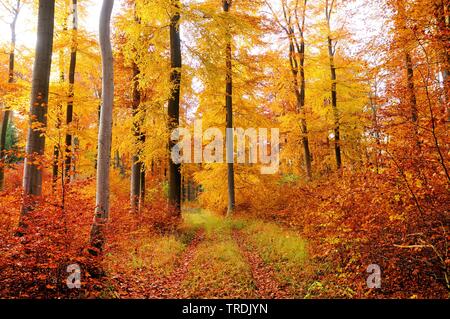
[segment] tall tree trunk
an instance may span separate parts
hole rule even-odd
[[[306,84],[304,68],[305,60],[305,40],[304,36],[307,0],[304,0],[301,20],[298,13],[298,0],[294,10],[294,18],[291,14],[291,10],[287,6],[287,2],[282,2],[283,15],[285,24],[284,26],[279,22],[280,25],[286,33],[289,41],[289,59],[290,67],[293,78],[293,89],[297,100],[296,113],[301,116],[300,124],[305,170],[308,181],[312,180],[312,157],[309,144],[308,129],[305,108]],[[297,39],[297,35],[295,29],[297,27],[299,34],[299,39]],[[275,13],[270,5],[271,12]]]
[[[418,115],[417,102],[415,90],[414,77],[414,73],[412,59],[410,51],[407,48],[407,44],[405,43],[404,55],[405,61],[404,59],[405,66],[407,85],[407,93],[409,101],[410,111],[410,119],[413,126],[413,136],[415,137],[417,145],[420,146],[417,134],[418,134]],[[396,4],[399,17],[399,28],[405,35],[409,29],[406,22],[408,17],[405,6],[405,0],[397,0]]]
[[[235,189],[234,166],[234,148],[233,119],[233,97],[232,99],[233,89],[232,64],[232,36],[228,27],[226,38],[226,52],[225,50],[226,58],[226,117],[227,139],[227,146],[226,150],[227,154],[227,165],[228,187],[228,206],[227,215],[231,215],[235,209]],[[223,11],[228,14],[233,0],[223,0]]]
[[[108,219],[109,213],[110,181],[111,146],[112,142],[112,124],[113,116],[112,116],[114,96],[114,81],[113,58],[110,34],[111,28],[110,24],[112,11],[114,4],[114,0],[104,0],[103,3],[100,16],[99,35],[102,59],[102,102],[98,140],[97,180],[96,189],[96,210],[90,236],[90,245],[100,251],[103,249],[105,238],[104,230]]]
[[[133,64],[133,99],[132,103],[133,117],[134,153],[132,157],[131,182],[130,193],[131,207],[134,212],[138,212],[144,201],[145,191],[145,174],[144,167],[141,157],[142,151],[141,149],[145,142],[145,135],[142,130],[144,116],[140,114],[141,94],[139,86],[139,80],[140,70],[136,60]],[[136,4],[135,2],[134,15],[134,20],[139,26],[141,23],[140,19],[136,11]]]
[[[331,102],[333,111],[334,121],[334,137],[335,155],[337,167],[338,171],[342,166],[340,138],[340,126],[339,111],[337,105],[337,80],[336,69],[334,59],[334,55],[335,53],[333,49],[333,42],[330,36],[328,36],[328,48],[330,65],[331,87]]]
[[[56,193],[58,180],[59,164],[60,164],[59,160],[60,156],[61,140],[61,133],[62,105],[61,103],[58,103],[57,109],[56,120],[56,128],[58,132],[58,142],[54,146],[53,154],[52,173],[52,187],[53,193]],[[64,56],[64,51],[60,49],[59,54],[59,60],[60,82],[62,85],[65,81],[65,76],[64,69],[65,65]],[[66,32],[66,25],[64,22],[63,29]]]
[[[17,0],[16,5],[13,9],[13,20],[10,25],[11,33],[11,39],[9,57],[8,83],[14,83],[15,79],[14,72],[15,59],[16,39],[16,25],[18,17],[20,11],[21,1]],[[6,138],[9,121],[11,117],[11,111],[9,107],[5,106],[5,110],[3,115],[0,142],[0,191],[4,189],[4,169],[6,157],[5,150],[6,152]]]
[[[181,52],[181,46],[179,25],[180,17],[180,4],[179,0],[173,0],[172,4],[175,11],[171,17],[170,32],[170,42],[171,64],[172,69],[171,74],[172,94],[168,104],[168,127],[170,133],[179,126],[180,91],[182,59]],[[170,153],[175,144],[169,137],[169,202],[175,209],[175,214],[181,214],[181,165],[173,162]]]
[[[39,0],[39,6],[37,36],[37,40],[33,72],[30,109],[30,123],[27,136],[26,157],[24,165],[23,187],[24,193],[20,224],[24,226],[24,218],[33,206],[33,197],[42,195],[42,166],[38,163],[44,154],[45,144],[45,137],[44,133],[47,125],[47,116],[49,85],[52,55],[54,24],[55,0]]]
[[[411,111],[411,120],[414,125],[414,135],[417,135],[418,131],[418,118],[417,101],[415,92],[414,75],[413,66],[411,56],[409,52],[405,52],[405,59],[407,78],[407,85],[409,100]]]
[[[132,102],[133,120],[134,150],[133,150],[131,174],[131,207],[134,212],[137,212],[139,209],[139,204],[141,189],[141,179],[142,163],[140,159],[139,153],[139,146],[141,131],[139,116],[139,108],[141,100],[141,96],[139,86],[139,79],[138,79],[140,72],[138,67],[136,63],[133,63],[133,100]]]
[[[302,141],[304,152],[304,157],[307,176],[308,180],[312,180],[312,158],[309,145],[308,131],[306,117],[305,106],[306,86],[306,82],[304,69],[305,59],[305,49],[304,28],[305,24],[306,4],[306,0],[305,0],[302,18],[302,24],[298,26],[300,34],[300,39],[299,58],[300,84],[300,89],[299,104],[302,115],[301,123],[302,135]]]
[[[76,65],[77,57],[77,45],[78,41],[77,37],[78,31],[78,13],[77,0],[72,0],[72,13],[73,17],[72,26],[71,53],[69,72],[69,87],[67,107],[66,114],[66,123],[68,131],[65,138],[65,173],[68,181],[70,181],[70,177],[72,165],[72,141],[73,139],[71,131],[72,128],[70,127],[73,121],[74,92],[75,76]]]
[[[325,10],[328,34],[327,39],[328,44],[329,64],[330,68],[331,88],[331,102],[333,111],[334,123],[334,137],[335,154],[337,169],[340,170],[342,166],[341,150],[340,123],[340,118],[339,111],[337,105],[337,79],[335,63],[335,48],[333,48],[333,40],[331,37],[331,18],[334,4],[335,4],[334,0],[326,0],[326,5]]]
[[[305,169],[308,180],[312,180],[312,158],[309,145],[308,130],[305,108],[305,85],[304,62],[304,58],[300,58],[299,64],[301,80],[300,78],[300,89],[298,89],[299,85],[298,81],[297,76],[299,72],[292,59],[291,62],[291,70],[293,74],[294,78],[294,86],[297,102],[297,107],[296,112],[302,115],[300,125],[302,136],[303,156],[304,154]],[[294,59],[295,51],[293,42],[291,45],[291,58]],[[304,55],[304,45],[303,46],[303,51],[298,51],[303,53],[299,53],[300,56]]]

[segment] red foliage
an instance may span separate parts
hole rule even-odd
[[[89,252],[89,237],[95,206],[95,180],[89,179],[66,185],[63,197],[60,189],[55,195],[45,194],[36,204],[35,208],[26,218],[26,228],[21,230],[24,236],[18,236],[17,228],[22,200],[21,190],[18,186],[13,192],[9,186],[8,191],[0,193],[0,213],[2,217],[0,223],[0,298],[95,298],[101,296],[105,283],[101,257],[94,257]],[[128,206],[127,191],[120,191],[125,182],[115,181],[113,189],[117,191],[112,197],[110,221],[107,228],[107,245],[105,253],[126,238],[130,237],[137,230],[146,232],[165,231],[175,227],[178,219],[174,217],[167,217],[165,203],[162,199],[151,205],[146,205],[144,213],[137,215],[133,214]],[[66,267],[75,263],[81,268],[81,289],[68,289],[66,281],[69,275]],[[20,174],[14,173],[8,176],[8,185],[13,185],[16,178],[20,178]],[[44,187],[48,190],[52,188],[48,181]]]
[[[321,282],[326,288],[316,292],[318,296],[326,297],[389,298],[408,298],[412,297],[425,298],[446,298],[448,291],[449,262],[448,251],[448,211],[450,200],[450,195],[446,188],[444,179],[430,179],[427,189],[421,185],[410,185],[418,202],[418,206],[401,177],[390,172],[380,174],[369,172],[357,174],[344,172],[303,187],[288,187],[280,192],[284,197],[284,201],[277,198],[277,203],[284,202],[276,211],[270,210],[260,211],[263,217],[277,221],[301,231],[302,235],[308,239],[311,254],[319,269],[312,280]],[[382,289],[369,289],[365,281],[369,275],[366,271],[370,264],[380,265],[382,272]]]

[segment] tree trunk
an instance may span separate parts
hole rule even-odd
[[[142,153],[142,148],[145,142],[145,135],[142,130],[144,120],[144,116],[140,114],[141,92],[139,86],[139,80],[140,70],[136,62],[133,62],[133,100],[132,104],[133,116],[133,123],[134,147],[132,159],[131,180],[131,189],[130,193],[131,201],[131,207],[134,212],[138,212],[144,203],[145,191],[145,176],[144,165],[140,156]],[[140,19],[137,15],[136,8],[135,6],[134,19],[139,26],[141,23]]]
[[[42,195],[42,168],[39,162],[44,154],[45,144],[45,137],[44,133],[47,125],[47,115],[48,101],[49,83],[52,55],[55,1],[53,0],[39,0],[39,6],[37,36],[37,41],[35,55],[35,60],[33,70],[32,87],[30,109],[30,125],[28,130],[26,152],[27,155],[25,160],[23,182],[24,197],[21,212],[21,225],[24,226],[23,219],[33,206],[32,197]]]
[[[286,26],[284,28],[289,40],[289,58],[290,66],[293,77],[294,92],[296,97],[297,103],[296,112],[301,115],[300,126],[302,137],[302,141],[305,169],[308,181],[312,180],[312,157],[309,144],[308,131],[305,108],[306,84],[304,68],[305,58],[305,41],[304,37],[307,0],[304,0],[301,21],[300,21],[298,13],[298,7],[296,7],[294,12],[295,16],[296,25],[299,33],[300,41],[297,40],[297,36],[295,30],[295,25],[292,24],[292,16],[288,15],[289,10],[285,7],[286,3],[283,4],[283,9]],[[300,74],[300,82],[298,77]]]
[[[104,0],[103,3],[100,16],[99,33],[102,61],[102,102],[98,140],[97,180],[96,189],[96,210],[90,236],[90,245],[99,251],[103,249],[105,238],[104,230],[109,214],[110,180],[111,147],[112,141],[112,115],[114,96],[114,82],[113,59],[110,33],[111,29],[110,24],[112,11],[114,4],[114,0]]]
[[[414,73],[412,59],[410,51],[406,48],[404,50],[405,66],[407,85],[407,91],[410,107],[410,120],[413,125],[413,135],[416,140],[416,143],[419,147],[420,145],[418,138],[418,115],[417,102],[415,90],[414,77]],[[406,23],[407,13],[405,7],[405,0],[397,1],[397,7],[399,18],[400,23],[399,28],[402,32],[406,34],[409,29]],[[407,48],[407,43],[403,45]]]
[[[17,0],[15,8],[13,8],[13,20],[10,26],[11,32],[11,39],[9,56],[8,83],[14,83],[15,79],[14,74],[15,54],[16,42],[16,25],[19,13],[21,2],[20,0]],[[9,121],[11,116],[11,112],[9,108],[5,106],[5,110],[3,116],[2,123],[2,127],[0,141],[0,191],[4,190],[4,169],[6,157],[5,150],[6,152],[6,138]]]
[[[328,36],[328,46],[330,66],[331,84],[331,102],[333,111],[334,121],[334,133],[335,137],[334,141],[335,151],[335,155],[337,167],[338,171],[342,166],[341,150],[340,139],[340,126],[339,111],[337,105],[337,80],[336,69],[334,61],[334,56],[333,45],[332,40],[330,36]]]
[[[291,42],[290,48],[291,64],[291,70],[293,74],[294,80],[294,88],[297,101],[297,107],[296,112],[302,115],[302,119],[301,117],[300,125],[302,136],[302,140],[303,152],[305,164],[305,169],[308,181],[312,179],[312,158],[309,145],[308,130],[305,108],[305,93],[306,87],[304,71],[304,58],[304,45],[300,47],[303,48],[299,50],[299,54],[297,54],[301,56],[299,63],[301,80],[300,78],[300,90],[298,81],[299,82],[297,77],[299,72],[293,59],[295,59],[295,48],[294,43]],[[292,34],[291,37],[296,36]]]
[[[304,23],[301,31],[299,57],[300,55],[300,61],[299,65],[301,82],[300,89],[299,103],[301,114],[302,112],[303,117],[301,121],[302,139],[304,157],[307,176],[308,180],[312,180],[312,158],[309,145],[308,131],[306,117],[305,107],[306,85],[305,74],[304,70],[305,54],[304,27]],[[306,0],[305,3],[306,6]]]
[[[227,215],[231,215],[235,209],[235,190],[234,167],[234,134],[230,133],[233,129],[233,100],[232,96],[233,92],[232,69],[232,36],[229,29],[227,29],[226,42],[227,40],[225,53],[226,55],[226,117],[227,139],[227,165],[228,187],[228,206]],[[233,0],[223,0],[223,11],[228,14]]]
[[[335,63],[334,56],[335,58],[335,51],[333,47],[333,41],[331,37],[331,18],[333,10],[334,1],[329,2],[329,0],[326,0],[326,6],[325,10],[327,26],[328,36],[327,38],[330,70],[331,84],[331,102],[333,111],[334,121],[334,131],[335,139],[334,137],[335,154],[337,169],[340,170],[342,166],[341,149],[340,140],[340,124],[339,111],[337,105],[337,79]]]
[[[172,69],[171,74],[172,94],[168,104],[168,123],[169,133],[170,133],[179,126],[180,89],[181,79],[181,69],[182,65],[181,48],[179,24],[180,18],[180,4],[179,0],[175,0],[172,2],[175,12],[171,17],[170,32],[170,42],[171,64]],[[181,165],[174,163],[170,155],[170,153],[175,144],[169,137],[169,202],[175,209],[175,214],[180,215],[181,213]]]
[[[136,63],[133,63],[133,100],[132,102],[133,120],[134,150],[133,149],[131,176],[131,207],[133,212],[138,212],[139,208],[140,195],[141,191],[141,179],[142,163],[139,156],[139,145],[141,133],[140,120],[138,119],[139,115],[139,109],[141,97],[139,86],[139,81],[138,77],[140,73],[139,69]]]
[[[97,112],[98,124],[97,129],[99,132],[100,126],[100,120],[101,116],[102,102],[100,102],[97,108]],[[98,144],[96,144],[96,153],[94,163],[94,169],[97,170],[98,162],[97,164],[98,156]],[[98,97],[101,101],[102,99],[102,93],[100,89]],[[98,136],[98,131],[97,134]]]
[[[72,0],[72,10],[73,18],[72,25],[71,54],[69,72],[69,87],[67,107],[66,116],[66,123],[68,131],[65,138],[65,173],[68,181],[70,181],[70,176],[72,169],[72,140],[73,140],[70,126],[73,121],[74,88],[75,80],[75,75],[77,56],[77,45],[78,19],[78,15],[77,0]]]
[[[411,56],[409,52],[405,52],[405,59],[407,78],[407,87],[411,112],[411,121],[413,125],[413,134],[416,141],[417,145],[420,145],[418,138],[418,116],[417,101],[415,92],[414,75],[413,66]]]
[[[60,163],[59,160],[60,156],[61,140],[61,130],[62,108],[62,104],[58,103],[57,109],[56,120],[56,128],[58,132],[58,139],[57,143],[55,143],[53,152],[52,175],[52,188],[54,195],[57,190],[59,167]],[[65,76],[64,69],[65,65],[64,56],[64,51],[60,49],[59,54],[59,62],[60,82],[62,85],[65,81]],[[63,31],[67,31],[66,25],[64,22],[63,27]]]

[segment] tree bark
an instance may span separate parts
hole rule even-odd
[[[337,79],[335,63],[335,50],[333,47],[333,41],[331,37],[331,28],[330,24],[334,1],[332,0],[330,4],[328,0],[326,2],[326,9],[325,7],[328,32],[327,43],[328,41],[328,49],[330,70],[331,86],[331,102],[333,111],[334,123],[334,140],[335,154],[337,169],[340,170],[342,166],[341,148],[340,125],[340,116],[337,104]]]
[[[72,143],[73,139],[70,126],[73,121],[74,95],[75,74],[77,58],[77,47],[78,39],[77,41],[78,25],[78,13],[77,0],[72,0],[72,12],[73,18],[72,25],[71,54],[69,72],[69,87],[67,107],[66,114],[66,123],[68,131],[65,138],[65,172],[67,181],[70,181],[70,176],[72,169]]]
[[[44,154],[45,142],[45,137],[44,133],[47,126],[47,116],[49,85],[52,55],[54,24],[55,0],[40,0],[39,5],[36,52],[33,70],[32,87],[30,109],[30,123],[27,136],[26,157],[24,165],[23,187],[24,195],[20,222],[23,227],[24,218],[33,206],[32,197],[42,195],[42,168],[39,162]]]
[[[307,122],[306,118],[305,105],[306,86],[304,70],[304,40],[302,35],[301,40],[300,50],[297,52],[300,57],[299,62],[299,66],[300,72],[297,70],[295,70],[294,75],[294,83],[296,92],[297,104],[297,113],[301,114],[302,117],[300,122],[301,128],[302,138],[302,142],[305,165],[305,169],[308,180],[312,180],[312,158],[309,145],[308,130]],[[297,74],[300,73],[300,89],[298,89],[298,85]],[[291,54],[295,55],[295,50],[293,45],[292,47],[293,50]]]
[[[15,79],[14,72],[15,59],[16,39],[16,25],[18,17],[20,10],[21,1],[17,0],[15,8],[13,8],[13,20],[10,25],[11,33],[11,37],[9,57],[8,83],[14,83]],[[3,115],[0,142],[0,191],[4,190],[4,168],[6,164],[6,138],[9,121],[11,117],[11,110],[7,107],[6,107]]]
[[[303,0],[303,10],[300,20],[298,13],[298,2],[297,0],[294,12],[295,17],[293,17],[288,7],[286,2],[282,2],[282,7],[285,26],[276,18],[277,22],[285,32],[289,41],[289,59],[290,67],[293,78],[293,89],[297,100],[296,113],[301,115],[300,126],[304,160],[306,174],[308,181],[312,180],[312,157],[309,144],[308,128],[305,109],[306,87],[306,82],[304,69],[305,59],[305,41],[304,36],[306,12],[307,0]],[[296,28],[298,29],[299,35],[299,39],[297,39]],[[271,6],[269,5],[272,12],[276,15]]]
[[[337,80],[336,69],[334,61],[334,56],[333,45],[331,37],[329,35],[328,40],[328,45],[330,65],[331,87],[331,102],[333,111],[334,121],[334,131],[335,139],[334,137],[335,154],[337,169],[341,169],[342,165],[341,151],[340,138],[340,126],[339,111],[337,105]]]
[[[96,189],[96,210],[90,236],[90,244],[98,251],[102,251],[105,240],[104,230],[109,216],[110,180],[111,147],[112,141],[112,115],[114,96],[114,81],[113,58],[110,34],[111,30],[111,15],[114,4],[114,0],[104,0],[103,3],[100,16],[99,33],[102,61],[102,102],[98,140],[97,180]]]
[[[139,116],[139,108],[141,100],[141,96],[139,86],[139,79],[138,79],[140,72],[138,67],[136,63],[133,63],[133,98],[132,102],[133,122],[134,147],[132,159],[131,180],[131,208],[133,212],[138,212],[139,208],[140,197],[141,189],[141,181],[142,163],[140,159],[139,152],[139,146],[141,131]]]
[[[181,46],[179,25],[180,17],[180,4],[179,0],[173,0],[172,3],[175,11],[171,17],[170,30],[170,42],[171,64],[172,69],[171,74],[172,94],[168,103],[168,123],[169,133],[170,133],[179,126],[180,89],[181,79],[181,69],[182,65]],[[174,163],[170,155],[171,150],[176,145],[169,137],[169,203],[174,207],[176,216],[181,214],[181,165]]]
[[[235,188],[234,165],[234,134],[229,134],[229,132],[233,130],[233,89],[232,60],[232,36],[228,27],[226,38],[226,48],[225,52],[226,56],[226,117],[227,139],[227,168],[228,190],[228,205],[227,216],[231,215],[235,209]],[[228,15],[233,0],[223,0],[223,11]]]
[[[416,143],[419,147],[420,145],[418,138],[418,117],[417,100],[415,91],[414,76],[414,72],[411,54],[408,48],[408,43],[403,43],[404,48],[403,50],[406,75],[407,87],[407,93],[409,101],[410,113],[410,120],[413,125],[413,135],[416,140]],[[407,23],[407,19],[408,17],[405,6],[405,0],[399,0],[396,2],[397,12],[398,10],[399,29],[405,34],[409,29]],[[407,40],[406,38],[402,40]]]
[[[414,135],[417,135],[418,131],[418,118],[417,101],[415,92],[414,75],[413,66],[411,56],[409,52],[405,52],[405,59],[407,78],[407,83],[408,93],[411,110],[411,120],[414,125]]]
[[[299,22],[298,27],[300,34],[300,43],[298,51],[299,55],[299,67],[301,83],[300,88],[299,104],[301,112],[303,113],[303,117],[301,121],[302,137],[302,141],[304,152],[304,157],[307,176],[308,180],[312,180],[312,158],[309,145],[308,130],[306,118],[305,107],[306,87],[306,83],[304,67],[305,63],[305,40],[304,36],[305,26],[306,10],[307,0],[304,0],[304,6],[302,15],[302,19],[301,26]],[[298,23],[298,16],[297,21]]]
[[[53,152],[52,175],[52,187],[53,193],[56,193],[58,180],[59,166],[60,162],[59,161],[60,156],[61,140],[61,136],[60,132],[61,128],[62,108],[62,104],[58,103],[57,109],[56,120],[56,128],[58,132],[58,142],[54,144]],[[62,85],[65,81],[65,77],[64,68],[65,64],[64,59],[64,51],[60,49],[59,54],[59,62],[60,82]],[[66,25],[64,22],[63,29],[66,32]]]

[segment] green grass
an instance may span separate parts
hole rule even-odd
[[[231,237],[232,225],[231,221],[221,216],[215,214],[208,211],[203,210],[194,213],[184,214],[185,225],[189,228],[201,228],[205,230],[205,234],[207,239],[214,240],[225,240]]]
[[[263,259],[267,262],[281,263],[288,262],[299,265],[302,265],[307,258],[306,242],[295,233],[285,230],[274,224],[260,221],[249,221],[246,227],[243,227],[243,233],[247,235],[249,239],[258,249]]]
[[[197,247],[190,265],[189,273],[181,285],[184,296],[188,298],[256,298],[255,285],[252,278],[251,269],[232,235],[234,230],[239,230],[244,237],[248,248],[259,253],[264,262],[274,269],[276,279],[289,288],[293,297],[304,297],[308,294],[305,276],[305,268],[308,264],[307,243],[295,233],[282,228],[275,224],[251,219],[235,218],[228,219],[200,209],[191,209],[183,213],[183,223],[174,234],[162,236],[156,235],[135,237],[123,244],[121,248],[108,255],[107,260],[116,270],[120,268],[128,271],[139,270],[148,271],[160,276],[167,276],[173,273],[184,250],[188,247],[199,231],[204,231],[204,238]]]
[[[205,240],[198,246],[188,278],[183,282],[182,287],[187,297],[194,298],[248,298],[255,297],[255,288],[252,278],[250,268],[231,235],[232,229],[232,223],[221,217],[205,211],[185,215],[185,222],[192,227],[202,227],[205,231]]]
[[[272,267],[276,273],[276,278],[283,284],[287,285],[290,289],[295,297],[304,297],[304,276],[307,269],[307,262],[308,258],[306,241],[293,232],[286,230],[275,224],[261,221],[251,220],[239,221],[238,226],[246,237],[250,249],[256,249],[259,253],[264,262]],[[246,226],[241,226],[243,222]]]
[[[255,296],[254,287],[249,266],[241,255],[238,247],[231,239],[218,242],[206,241],[199,246],[188,277],[182,284],[182,288],[187,296],[191,298],[250,298]]]
[[[134,269],[143,269],[147,268],[152,270],[156,274],[161,276],[166,275],[170,275],[174,269],[177,260],[187,246],[174,235],[151,238],[140,244],[130,256],[130,266]]]

